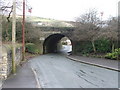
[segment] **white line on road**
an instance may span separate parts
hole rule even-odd
[[[35,70],[31,67],[32,70],[35,76],[35,77],[37,84],[37,88],[42,88],[37,77],[37,74]]]

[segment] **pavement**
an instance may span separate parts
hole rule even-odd
[[[17,69],[16,75],[10,75],[6,81],[5,79],[3,86],[1,87],[6,88],[37,88],[37,84],[34,73],[31,68],[30,65],[30,63],[28,62],[24,63],[23,63],[21,67],[20,65]]]
[[[96,58],[88,57],[73,55],[68,55],[67,58],[69,58],[69,59],[83,63],[92,65],[104,68],[112,70],[119,71],[120,73],[120,67],[119,69],[118,65],[120,61],[116,60],[113,60],[101,58]]]

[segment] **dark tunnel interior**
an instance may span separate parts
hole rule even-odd
[[[56,53],[57,51],[57,45],[60,40],[64,37],[66,37],[64,35],[60,34],[55,34],[51,35],[45,39],[44,43],[43,44],[43,49],[44,53],[43,51],[44,54],[49,53]]]

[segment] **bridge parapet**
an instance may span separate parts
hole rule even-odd
[[[40,35],[40,39],[41,37],[44,38],[42,37],[46,38],[51,35],[54,34],[62,34],[68,37],[71,35],[74,30],[75,27],[37,27],[37,31],[38,29],[40,31],[42,35]]]

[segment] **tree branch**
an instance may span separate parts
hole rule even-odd
[[[13,6],[11,6],[11,12],[10,10],[9,14],[7,18],[7,21],[10,22],[10,17],[13,10]]]

